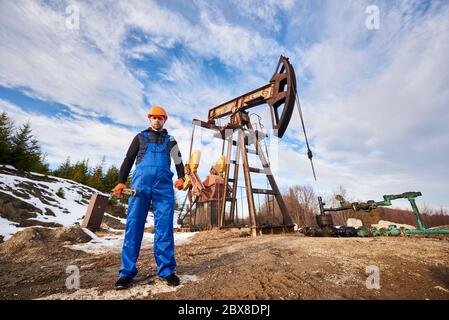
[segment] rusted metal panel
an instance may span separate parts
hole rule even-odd
[[[199,202],[201,202],[216,201],[221,200],[224,190],[224,178],[220,176],[213,175],[209,175],[203,183],[205,187],[203,191],[200,196]]]
[[[322,215],[317,215],[316,217],[317,225],[320,227],[332,227],[334,226],[332,216],[331,214],[324,214]]]
[[[209,230],[218,227],[218,223],[219,201],[212,201],[199,204],[198,209],[195,216],[194,229],[197,230]]]
[[[99,230],[101,225],[102,220],[108,203],[109,198],[105,196],[101,195],[97,193],[94,193],[91,198],[82,224],[82,228],[87,228],[93,231]]]

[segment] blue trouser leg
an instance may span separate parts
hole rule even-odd
[[[127,276],[132,278],[135,277],[138,271],[136,267],[136,263],[139,256],[144,230],[146,219],[148,214],[149,202],[152,195],[146,194],[139,194],[129,198],[126,225],[126,229],[124,242],[122,252],[122,265],[119,273],[120,277]]]
[[[165,278],[174,272],[176,267],[176,263],[174,255],[174,239],[173,226],[174,204],[174,193],[170,178],[169,183],[163,183],[158,187],[154,188],[152,200],[153,204],[155,229],[154,244],[154,254],[158,270],[158,275],[163,278]]]

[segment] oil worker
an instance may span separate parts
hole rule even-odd
[[[131,187],[137,190],[137,194],[129,198],[127,214],[125,238],[122,250],[121,265],[119,273],[119,278],[115,285],[116,289],[123,289],[128,287],[138,272],[136,265],[141,246],[145,224],[151,200],[153,205],[154,221],[154,255],[157,266],[158,276],[170,286],[176,286],[180,284],[180,279],[175,273],[176,263],[174,255],[174,233],[173,226],[174,204],[173,173],[170,168],[172,158],[175,164],[178,178],[174,184],[175,189],[181,190],[183,186],[185,173],[181,155],[176,141],[163,127],[168,118],[166,111],[161,106],[154,106],[148,113],[150,127],[135,136],[120,168],[119,182],[114,189],[114,194],[119,196],[126,186],[125,184],[134,161],[136,162],[136,167],[132,176]]]

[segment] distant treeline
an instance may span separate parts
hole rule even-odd
[[[108,168],[105,168],[105,161],[103,156],[103,159],[100,163],[93,167],[89,167],[89,159],[84,160],[71,163],[70,158],[68,158],[54,170],[51,173],[52,175],[63,178],[72,180],[94,188],[103,192],[109,193],[118,182],[119,176],[119,170],[116,166],[112,165]]]
[[[73,180],[83,184],[97,189],[103,192],[110,192],[118,182],[119,174],[119,169],[112,164],[109,168],[105,168],[104,156],[102,162],[92,167],[89,164],[89,159],[72,163],[69,157],[54,170],[49,170],[49,165],[46,161],[46,154],[42,152],[39,142],[33,134],[30,122],[17,127],[5,111],[0,114],[0,163],[11,165],[20,170],[36,172]]]

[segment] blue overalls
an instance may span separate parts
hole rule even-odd
[[[150,203],[152,200],[154,217],[154,255],[157,266],[158,275],[164,279],[174,272],[176,266],[176,262],[174,256],[174,235],[173,226],[174,204],[174,190],[172,184],[173,173],[170,169],[170,154],[168,144],[170,137],[167,133],[162,144],[156,144],[146,139],[143,156],[137,164],[132,179],[131,187],[137,189],[137,195],[129,198],[127,214],[125,238],[122,251],[122,263],[119,275],[121,277],[127,276],[133,278],[137,273],[136,262],[139,256],[145,225]],[[148,132],[142,132],[143,138],[148,139]]]

